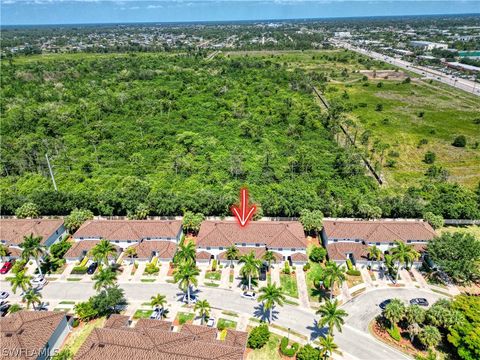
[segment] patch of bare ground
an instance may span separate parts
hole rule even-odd
[[[405,80],[408,76],[409,75],[401,71],[389,70],[360,70],[359,72],[363,75],[367,76],[370,80],[394,80],[401,81]]]

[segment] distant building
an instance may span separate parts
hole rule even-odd
[[[340,32],[335,32],[334,35],[335,37],[342,38],[348,38],[352,37],[351,33],[348,31],[342,31]]]
[[[410,44],[412,47],[421,49],[425,51],[430,51],[434,49],[446,49],[448,48],[448,44],[441,43],[437,43],[426,41],[411,41]]]
[[[444,64],[448,67],[458,70],[467,72],[472,73],[476,73],[480,72],[480,67],[475,66],[461,63],[459,62],[445,62]]]

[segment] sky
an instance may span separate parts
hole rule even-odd
[[[230,21],[249,20],[292,19],[409,15],[454,14],[480,13],[480,0],[160,0],[156,1],[148,0],[0,0],[0,17],[1,25],[79,24],[94,23],[162,22]]]

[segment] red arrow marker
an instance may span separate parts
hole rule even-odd
[[[237,219],[241,227],[245,227],[255,212],[257,206],[253,205],[249,208],[248,201],[248,191],[245,187],[240,190],[240,206],[235,205],[230,208],[233,214]]]

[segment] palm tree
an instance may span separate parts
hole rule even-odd
[[[390,250],[393,260],[397,262],[397,268],[396,281],[398,279],[400,264],[404,263],[408,267],[409,264],[414,262],[415,260],[419,258],[420,254],[414,249],[412,245],[406,245],[404,242],[396,240],[395,242],[396,246]]]
[[[210,305],[207,300],[201,300],[197,302],[194,307],[194,311],[198,311],[199,315],[201,318],[201,322],[202,326],[204,324],[204,320],[209,317],[210,313]]]
[[[137,255],[137,251],[135,246],[131,246],[127,248],[124,253],[125,253],[125,256],[130,257],[131,261],[131,264],[135,263],[133,258]]]
[[[338,351],[338,346],[334,341],[334,339],[332,335],[327,335],[326,337],[322,337],[319,339],[319,343],[321,347],[320,351],[323,358],[326,359],[330,358],[333,354],[335,352],[340,353],[340,351]]]
[[[4,257],[8,256],[9,252],[8,247],[3,244],[0,244],[0,258],[3,262]]]
[[[255,258],[254,252],[252,251],[248,254],[244,255],[240,257],[239,262],[239,263],[243,264],[243,266],[241,270],[242,276],[247,277],[248,277],[248,289],[251,290],[251,281],[252,277],[258,275],[258,272],[261,266],[261,260]]]
[[[329,330],[329,334],[333,336],[333,331],[335,326],[339,332],[341,332],[341,328],[344,323],[344,318],[348,315],[345,310],[338,308],[339,304],[337,299],[334,301],[327,301],[320,307],[316,313],[322,316],[321,317],[319,323],[323,327],[328,324]]]
[[[190,302],[190,289],[191,285],[197,286],[198,282],[197,277],[199,274],[199,270],[193,262],[189,261],[180,264],[175,270],[173,276],[175,282],[179,284],[180,289],[186,292],[187,298],[187,304],[191,303]]]
[[[15,273],[15,276],[10,279],[11,288],[14,294],[16,294],[16,291],[19,286],[25,292],[27,288],[31,287],[30,277],[26,275],[24,270],[19,272]]]
[[[115,246],[107,240],[103,239],[91,249],[91,254],[95,260],[99,262],[101,265],[102,261],[107,267],[108,265],[108,259],[109,257],[117,254],[117,250]]]
[[[258,302],[263,302],[265,310],[269,310],[269,321],[271,324],[272,320],[273,309],[275,305],[283,306],[286,299],[281,287],[274,284],[270,284],[260,289],[260,294],[258,298]]]
[[[270,269],[272,261],[274,263],[276,262],[276,258],[273,252],[268,250],[263,254],[263,257],[262,257],[265,262],[266,260],[268,264],[268,268]]]
[[[26,302],[26,308],[29,309],[31,304],[34,308],[35,310],[35,304],[40,304],[41,302],[41,295],[39,291],[31,288],[23,295],[22,301]]]
[[[434,347],[438,345],[441,340],[441,334],[439,330],[434,326],[430,325],[426,325],[420,332],[418,335],[418,337],[421,343],[428,347],[429,349],[433,350]]]
[[[94,285],[94,289],[98,291],[105,289],[112,286],[116,283],[117,279],[117,275],[115,271],[114,270],[113,272],[111,268],[104,268],[106,269],[101,269],[98,273],[93,276],[91,279],[95,281]]]
[[[196,257],[196,251],[195,244],[192,240],[187,242],[179,245],[177,252],[175,255],[175,261],[177,264],[181,262],[190,262],[195,263]]]
[[[39,273],[39,274],[43,276],[39,262],[39,258],[45,254],[46,250],[45,246],[41,244],[42,238],[41,236],[33,236],[33,234],[28,235],[30,236],[25,236],[22,243],[19,246],[23,249],[22,254],[22,258],[27,261],[32,257],[35,259]]]
[[[381,259],[382,253],[381,249],[379,248],[375,245],[372,246],[368,248],[368,255],[369,259],[374,261],[375,263],[379,261]]]
[[[12,314],[21,310],[22,310],[22,307],[18,304],[12,304],[8,309],[8,313],[11,314]]]
[[[152,307],[157,308],[164,308],[165,304],[167,303],[165,295],[158,294],[156,295],[151,297],[151,301],[150,303]]]
[[[235,245],[231,245],[233,246],[228,247],[226,251],[226,256],[229,261],[230,259],[230,267],[234,266],[233,265],[233,260],[237,260],[239,255],[239,251],[237,247]]]
[[[390,321],[391,327],[392,328],[394,328],[397,322],[401,320],[404,316],[405,312],[405,307],[403,303],[398,299],[394,299],[389,303],[387,304],[385,309],[383,312],[384,317],[388,320]]]
[[[344,267],[338,265],[334,262],[328,262],[324,274],[324,283],[330,287],[330,301],[333,297],[333,291],[336,283],[340,286],[346,279],[345,273],[346,271]]]
[[[426,313],[420,306],[416,305],[411,305],[406,308],[405,313],[405,317],[409,325],[407,329],[409,333],[411,342],[413,340],[414,336],[418,334],[420,329],[419,325],[425,321]]]

